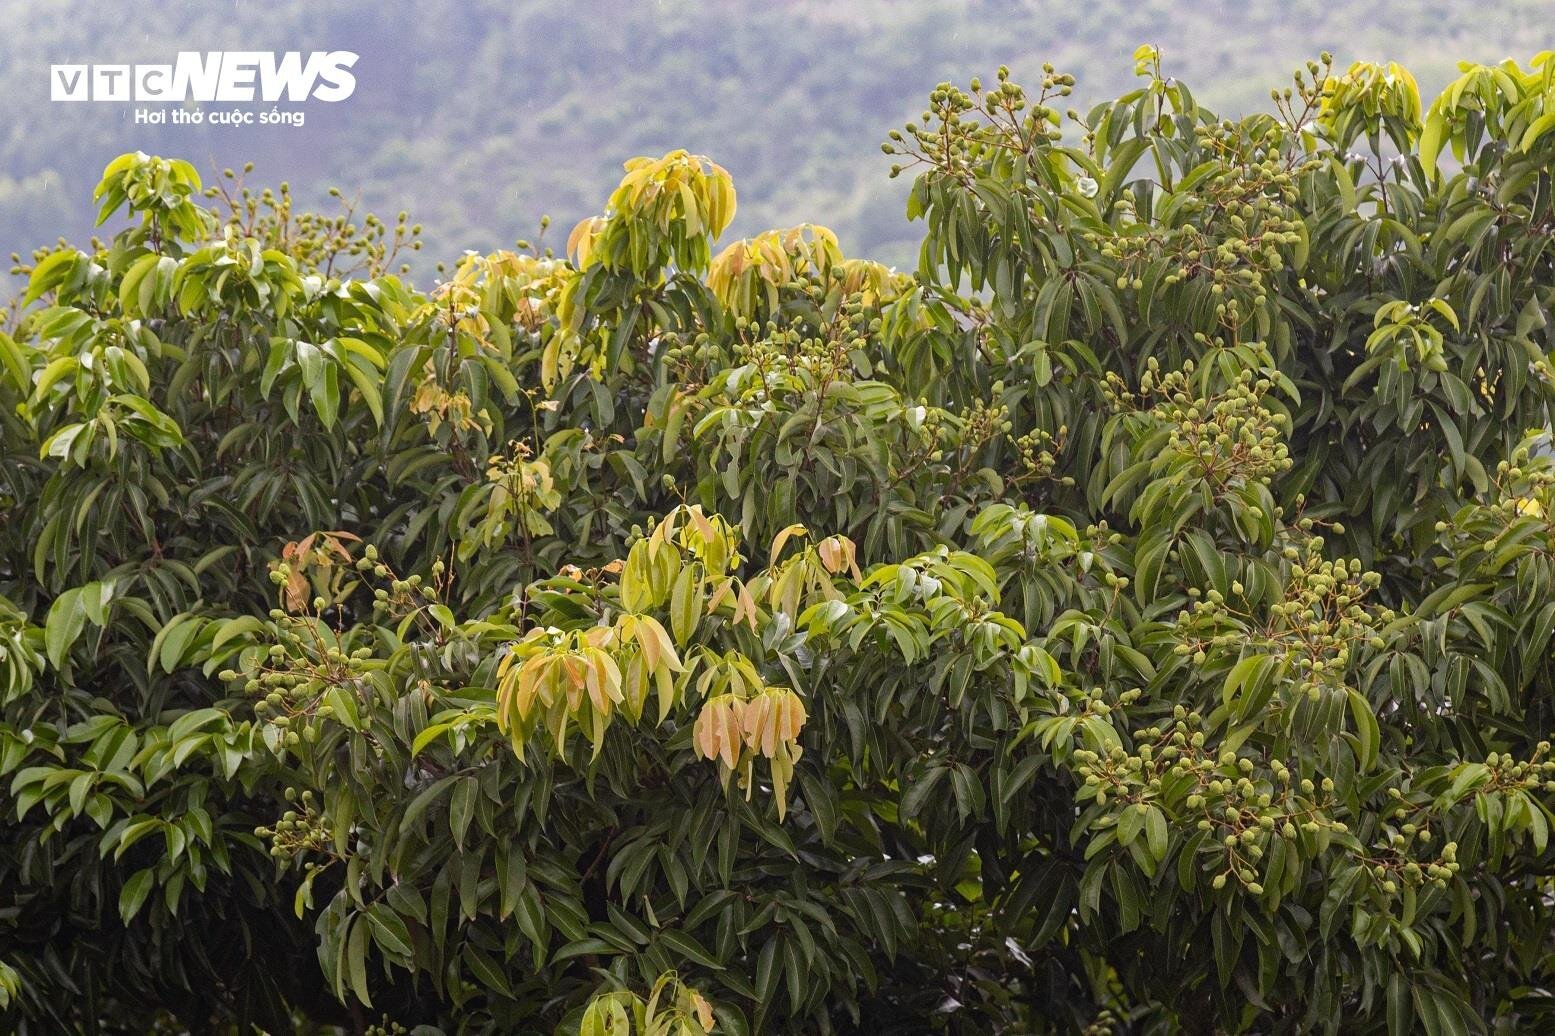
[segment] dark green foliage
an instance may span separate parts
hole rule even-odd
[[[725,171],[684,151],[631,162],[605,213],[574,230],[566,252],[470,255],[430,293],[387,273],[405,229],[350,231],[275,207],[208,214],[189,165],[129,154],[106,170],[98,203],[122,228],[109,247],[39,254],[0,359],[0,1018],[30,1033],[147,1026],[164,1009],[188,1027],[396,1024],[431,1031],[614,1031],[638,1008],[638,1029],[729,1032],[1522,1032],[1548,1027],[1555,521],[1550,307],[1555,301],[1555,61],[1471,69],[1426,112],[1403,68],[1312,64],[1265,114],[1221,121],[1140,48],[1137,90],[1065,120],[1073,79],[1050,69],[1030,93],[1008,81],[941,88],[886,148],[914,176],[908,210],[925,234],[914,274],[844,255],[827,229],[807,225],[715,247],[734,210]]]

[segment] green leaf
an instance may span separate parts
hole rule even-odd
[[[1148,806],[1145,816],[1145,826],[1147,841],[1151,856],[1158,861],[1165,859],[1168,846],[1168,831],[1166,819],[1160,808],[1152,804]]]
[[[359,916],[351,926],[345,948],[345,961],[350,987],[356,997],[363,1005],[372,1006],[368,988],[366,973],[366,957],[368,946],[368,937],[371,926],[363,917]]]
[[[666,929],[658,933],[658,942],[668,947],[679,956],[690,960],[704,967],[716,970],[722,970],[724,965],[702,947],[702,945],[689,935],[674,929]]]
[[[138,913],[153,887],[154,869],[148,867],[138,871],[127,880],[121,889],[119,900],[119,911],[122,922],[127,926]]]
[[[452,796],[449,816],[450,830],[456,847],[463,851],[466,834],[474,815],[479,785],[475,778],[467,776],[459,779]]]
[[[1357,755],[1357,762],[1363,772],[1371,770],[1376,764],[1380,745],[1380,734],[1378,722],[1375,714],[1366,698],[1351,688],[1348,692],[1348,699],[1351,715],[1355,723],[1358,748]]]
[[[84,629],[87,616],[86,607],[82,599],[82,588],[72,588],[61,593],[50,608],[45,624],[45,639],[47,656],[54,669],[62,668],[67,653]]]

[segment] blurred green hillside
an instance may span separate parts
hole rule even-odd
[[[46,243],[64,227],[90,229],[85,199],[107,159],[131,148],[186,156],[206,173],[253,159],[256,182],[337,183],[378,212],[408,209],[426,225],[429,256],[447,257],[532,236],[541,213],[556,218],[556,237],[600,205],[624,158],[680,146],[711,155],[730,170],[741,193],[736,233],[807,220],[832,226],[848,252],[903,262],[911,252],[900,217],[906,182],[890,180],[877,146],[886,131],[917,113],[927,91],[942,78],[962,81],[1004,62],[1028,82],[1044,60],[1078,76],[1077,103],[1125,88],[1134,46],[1150,41],[1164,48],[1168,72],[1192,83],[1200,99],[1229,113],[1259,105],[1270,87],[1269,72],[1330,49],[1341,67],[1356,58],[1399,60],[1412,69],[1429,95],[1453,74],[1453,59],[1522,58],[1555,45],[1555,0],[1326,0],[1145,0],[1069,4],[1047,0],[659,0],[505,0],[348,0],[338,3],[80,3],[0,0],[0,244],[7,253]],[[303,128],[136,127],[130,105],[67,104],[48,101],[49,63],[168,61],[177,50],[349,49],[361,53],[356,94],[341,104],[309,103]]]

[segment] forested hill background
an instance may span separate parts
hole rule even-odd
[[[893,182],[877,145],[888,130],[916,114],[928,89],[944,78],[962,82],[1006,62],[1018,81],[1035,81],[1044,60],[1078,76],[1077,105],[1127,89],[1133,48],[1146,41],[1163,47],[1167,72],[1192,82],[1208,105],[1232,114],[1266,102],[1271,68],[1291,67],[1327,48],[1340,68],[1357,58],[1398,60],[1414,72],[1427,96],[1449,80],[1456,60],[1524,59],[1555,44],[1555,0],[1380,0],[1360,5],[1322,0],[958,0],[391,0],[115,3],[0,0],[0,255],[50,242],[66,227],[84,235],[91,225],[85,199],[107,159],[132,148],[187,157],[206,174],[253,159],[256,183],[339,184],[379,213],[407,209],[426,225],[427,255],[450,258],[465,248],[490,249],[533,234],[542,213],[555,217],[558,242],[576,219],[597,209],[627,157],[679,147],[710,154],[730,170],[741,194],[736,234],[808,220],[830,225],[847,251],[904,263],[914,229],[900,219],[907,177]],[[303,128],[136,127],[130,105],[50,103],[48,64],[169,60],[177,50],[356,50],[359,87],[343,104],[309,103]]]

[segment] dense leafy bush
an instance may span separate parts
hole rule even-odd
[[[409,230],[296,217],[281,197],[237,196],[212,213],[188,164],[130,154],[109,165],[97,194],[104,220],[130,217],[110,245],[38,255],[0,353],[0,1000],[22,1031],[245,1025],[435,1026],[446,1032],[568,1030],[753,1031],[1502,1032],[1549,1025],[1551,631],[1555,626],[1555,462],[1550,455],[1555,60],[1471,69],[1426,111],[1402,68],[1313,64],[1266,114],[1222,122],[1141,50],[1138,90],[1062,124],[1070,77],[935,90],[927,113],[885,145],[916,175],[909,210],[926,232],[915,274],[846,256],[829,230],[806,225],[715,248],[735,208],[725,171],[685,152],[632,161],[604,214],[573,231],[564,258],[539,250],[466,257],[428,293],[388,272]]]

